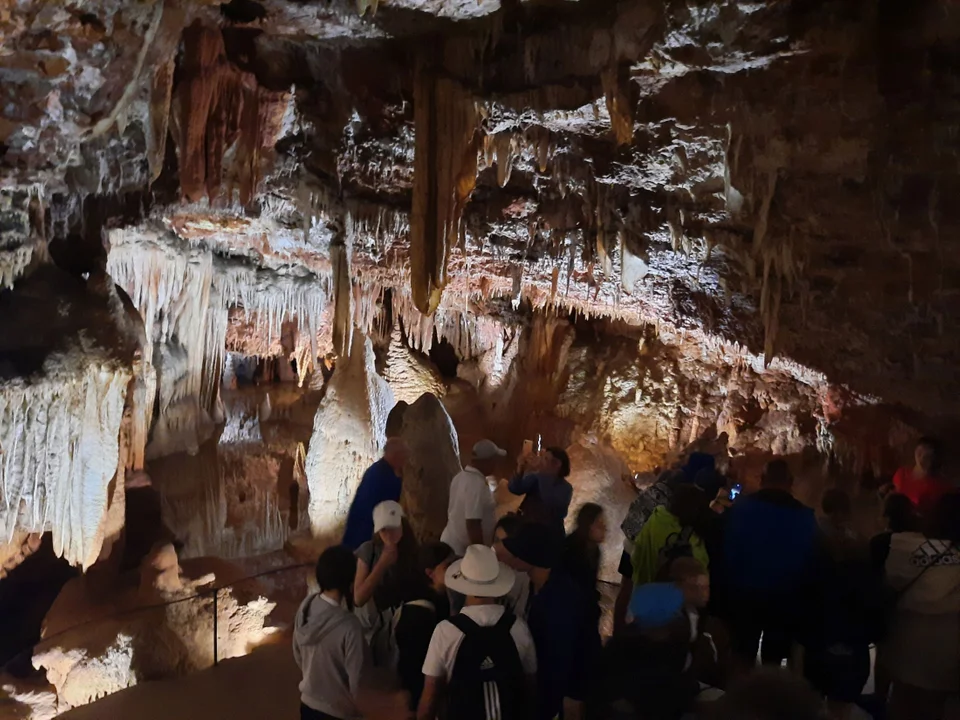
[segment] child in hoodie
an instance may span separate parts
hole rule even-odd
[[[316,577],[321,592],[308,597],[297,611],[293,644],[294,657],[303,674],[301,684],[301,720],[358,720],[362,717],[375,718],[402,718],[410,716],[403,697],[388,697],[370,690],[371,656],[360,621],[352,612],[352,592],[356,570],[356,561],[350,549],[344,546],[335,546],[325,550],[317,562]]]

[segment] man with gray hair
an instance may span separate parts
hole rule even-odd
[[[358,487],[348,513],[342,544],[355,551],[361,545],[372,538],[374,529],[373,518],[373,511],[376,506],[385,501],[399,502],[402,489],[402,472],[409,455],[408,447],[402,438],[394,437],[388,439],[385,445],[383,457],[372,465],[364,474]]]

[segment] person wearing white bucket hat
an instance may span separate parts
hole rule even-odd
[[[497,601],[509,593],[514,583],[514,571],[498,561],[492,547],[471,544],[463,557],[448,568],[445,579],[447,588],[466,596],[465,606],[459,614],[438,624],[431,641],[423,668],[425,684],[417,714],[418,720],[435,720],[440,697],[447,697],[447,716],[459,720],[518,720],[532,716],[537,672],[536,650],[529,629],[524,621],[513,615]]]

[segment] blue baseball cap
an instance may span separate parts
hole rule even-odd
[[[640,586],[634,590],[629,606],[630,612],[637,624],[643,628],[653,629],[663,627],[679,616],[683,606],[684,600],[683,592],[674,583],[649,583]]]

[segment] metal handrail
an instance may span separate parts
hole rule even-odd
[[[218,626],[217,605],[218,595],[220,591],[247,581],[294,570],[301,570],[314,567],[314,563],[300,563],[272,569],[238,579],[230,582],[205,589],[194,594],[173,600],[130,608],[113,613],[109,615],[90,619],[64,629],[47,637],[42,637],[40,641],[26,646],[16,653],[0,667],[3,671],[7,671],[8,666],[28,651],[33,651],[36,646],[59,638],[79,628],[116,619],[124,616],[147,611],[160,609],[213,594],[213,644],[214,666],[218,666]]]

